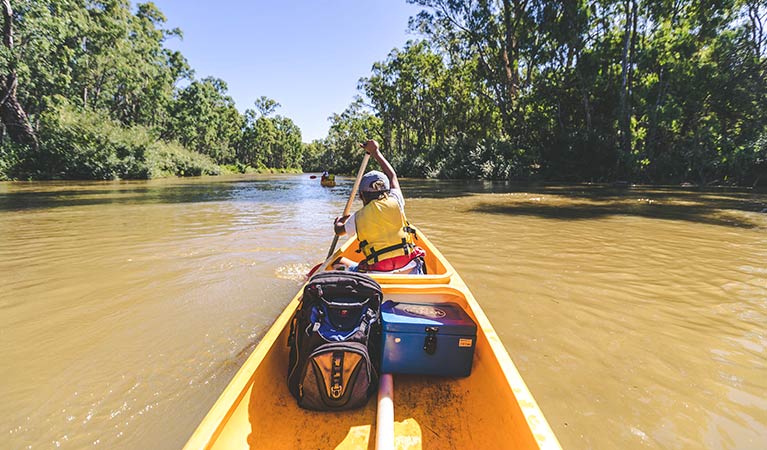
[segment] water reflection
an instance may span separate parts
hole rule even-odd
[[[250,201],[255,199],[264,203],[279,203],[304,198],[325,200],[341,196],[350,189],[352,180],[338,178],[339,188],[330,189],[321,187],[308,177],[287,179],[279,176],[263,176],[258,178],[239,176],[227,177],[203,177],[188,179],[167,179],[144,181],[85,182],[73,183],[58,182],[42,183],[0,183],[0,211],[22,210],[108,204],[152,204],[214,202],[227,201]]]

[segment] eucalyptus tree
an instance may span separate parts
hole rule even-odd
[[[301,132],[299,127],[289,118],[279,115],[271,119],[275,132],[275,139],[271,144],[270,157],[267,161],[268,167],[275,168],[300,169],[303,149]]]
[[[164,48],[165,39],[181,36],[181,31],[177,29],[169,30],[162,28],[167,19],[153,3],[138,4],[136,13],[128,19],[128,35],[124,41],[126,48],[120,60],[113,60],[117,65],[120,72],[110,107],[113,117],[126,124],[138,123],[156,125],[161,124],[165,118],[161,114],[171,102],[176,83],[180,80],[191,78],[191,70],[181,53]]]
[[[256,109],[246,109],[244,116],[244,120],[241,137],[237,144],[237,158],[239,162],[247,166],[258,168],[262,168],[267,167],[268,152],[270,151],[270,143],[275,139],[276,133],[271,121],[263,114],[263,110],[257,106]]]
[[[275,100],[264,96],[260,96],[254,103],[257,112],[263,117],[267,117],[275,113],[278,108],[282,105]]]
[[[137,4],[135,15],[128,0],[56,0],[44,2],[19,2],[20,8],[17,14],[19,20],[21,60],[19,64],[19,73],[22,83],[19,97],[34,118],[48,107],[51,97],[62,96],[74,105],[107,112],[111,117],[127,124],[161,124],[163,119],[160,115],[172,98],[173,90],[177,81],[192,76],[189,66],[181,54],[164,47],[165,39],[181,35],[180,30],[163,29],[166,19],[153,3]]]
[[[473,94],[472,74],[477,66],[456,60],[453,66],[447,66],[444,56],[432,50],[428,41],[411,42],[402,49],[392,50],[385,61],[374,64],[371,76],[360,80],[360,88],[365,92],[382,123],[384,146],[389,149],[395,162],[399,159],[407,160],[409,175],[425,176],[436,176],[441,174],[443,168],[452,165],[465,156],[456,151],[456,146],[471,145],[489,136],[498,136],[500,130],[496,127],[491,108],[486,99]],[[461,144],[457,143],[456,136],[460,136]]]
[[[333,153],[329,151],[324,139],[318,139],[303,145],[301,162],[301,166],[303,170],[308,172],[335,171],[335,162],[333,158]]]
[[[238,159],[241,163],[258,168],[297,169],[301,167],[303,155],[303,144],[300,130],[291,119],[280,115],[272,116],[281,105],[276,101],[265,96],[261,96],[254,103],[255,109],[249,109],[245,111],[245,119],[242,131],[242,136],[237,148]]]
[[[186,87],[180,90],[170,106],[170,117],[163,137],[172,140],[176,140],[186,147],[209,156],[218,163],[235,163],[235,151],[237,143],[240,139],[244,120],[235,107],[233,99],[227,95],[227,84],[222,80],[209,77],[201,80],[195,80]]]
[[[764,99],[767,95],[766,57],[758,50],[765,42],[759,31],[767,24],[767,7],[748,1],[734,1],[722,0],[704,4],[689,2],[670,4],[658,1],[640,3],[639,36],[636,64],[636,109],[632,120],[637,136],[634,147],[637,174],[652,182],[673,179],[705,183],[714,182],[731,182],[744,183],[754,179],[755,164],[767,154],[767,149],[760,149],[757,143],[767,130]]]
[[[497,170],[499,160],[512,157],[527,165],[529,175],[538,172],[548,179],[632,179],[661,182],[670,180],[742,182],[759,177],[757,168],[765,158],[765,101],[767,88],[765,53],[767,6],[754,0],[714,0],[706,2],[649,0],[607,0],[559,2],[536,0],[407,0],[425,8],[411,23],[412,28],[424,34],[451,74],[461,70],[460,87],[475,97],[487,100],[494,117],[500,118],[500,133],[493,132],[494,123],[484,122],[478,135],[485,137],[454,148],[470,162],[465,171],[468,176],[523,173],[517,170]],[[384,63],[375,67],[367,87],[385,124],[402,114],[407,85],[400,82],[415,73],[397,59],[408,51],[396,52]],[[460,122],[448,113],[450,126],[444,129],[448,137],[463,136],[457,129]],[[437,84],[420,72],[412,86]],[[447,95],[442,110],[449,112],[457,97]],[[477,102],[462,111],[475,111],[482,106]],[[491,171],[476,170],[478,165],[494,166]],[[437,121],[447,116],[431,116]]]
[[[398,153],[404,149],[421,149],[433,145],[440,135],[444,134],[444,98],[447,73],[440,56],[430,51],[426,42],[408,42],[403,50],[393,50],[385,62],[374,64],[371,77],[360,81],[360,85],[379,113],[383,122],[384,134],[384,145]]]
[[[68,99],[76,97],[75,72],[83,54],[82,41],[88,34],[88,14],[83,1],[75,0],[60,0],[49,2],[16,2],[15,15],[17,30],[17,46],[19,50],[18,74],[21,81],[19,87],[19,98],[34,121],[46,107],[48,99],[57,95]]]
[[[503,0],[499,2],[483,0],[408,0],[408,2],[426,7],[411,23],[411,27],[423,33],[455,59],[475,61],[477,80],[475,93],[486,98],[494,104],[502,120],[502,131],[508,136],[512,135],[522,112],[520,99],[529,86],[529,67],[533,64],[539,44],[534,33],[534,15],[544,2],[525,0]]]
[[[375,116],[364,103],[362,98],[358,97],[341,113],[332,115],[329,119],[331,123],[327,137],[322,141],[327,150],[325,154],[321,159],[330,165],[327,169],[341,173],[352,173],[357,169],[360,156],[359,144],[371,138],[383,141],[381,119]]]

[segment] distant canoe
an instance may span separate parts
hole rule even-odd
[[[410,375],[393,375],[393,397],[393,420],[379,420],[376,414],[390,409],[391,403],[381,403],[383,409],[377,412],[378,405],[374,397],[362,409],[340,412],[317,412],[300,409],[289,392],[286,379],[289,355],[288,338],[291,320],[301,300],[302,288],[276,320],[208,413],[185,446],[184,450],[221,449],[292,449],[307,448],[372,449],[377,439],[388,438],[389,448],[406,449],[561,449],[556,438],[487,317],[463,281],[444,257],[425,236],[418,232],[418,244],[426,250],[427,275],[370,274],[381,285],[385,300],[427,303],[453,302],[460,304],[478,326],[471,375],[463,378]],[[359,261],[356,240],[352,237],[328,261],[342,256]],[[392,378],[387,375],[387,385],[381,384],[383,392],[391,387],[388,383]],[[320,271],[333,269],[327,261]],[[389,424],[378,431],[377,422]]]
[[[321,185],[324,187],[334,187],[336,184],[335,179],[335,175],[328,175],[322,178],[321,179]]]

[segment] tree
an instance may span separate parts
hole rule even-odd
[[[20,102],[17,97],[18,78],[16,73],[17,59],[14,50],[13,13],[9,0],[2,0],[3,16],[3,43],[6,50],[3,55],[2,67],[4,74],[0,74],[0,85],[2,89],[0,93],[0,118],[11,139],[17,143],[30,146],[36,149],[38,144],[36,135]]]
[[[382,121],[376,117],[364,106],[362,99],[358,97],[347,109],[340,114],[333,114],[329,119],[331,124],[327,138],[322,142],[327,150],[321,160],[329,162],[325,169],[340,173],[353,173],[360,159],[360,153],[358,144],[364,142],[370,138],[382,140]]]
[[[198,152],[209,156],[219,163],[234,163],[237,144],[241,136],[244,119],[236,109],[232,98],[226,94],[227,86],[223,80],[212,78],[205,78],[199,81],[195,80],[190,85],[178,92],[177,96],[170,106],[170,117],[168,126],[163,135],[166,139],[176,140],[185,146]]]
[[[245,122],[242,132],[242,138],[238,147],[238,156],[240,161],[253,167],[288,168],[302,168],[303,148],[300,128],[295,125],[291,119],[278,115],[274,117],[267,117],[276,111],[280,104],[274,100],[262,96],[254,102],[255,109],[248,109],[245,113]]]
[[[255,106],[260,115],[266,117],[274,113],[281,105],[276,101],[265,96],[261,96],[260,98],[255,101]]]

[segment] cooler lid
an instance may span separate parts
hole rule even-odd
[[[396,302],[389,300],[381,305],[383,329],[388,332],[400,332],[423,333],[427,326],[440,328],[437,334],[458,335],[476,335],[476,325],[464,310],[456,303],[451,302],[443,303],[414,303]]]

